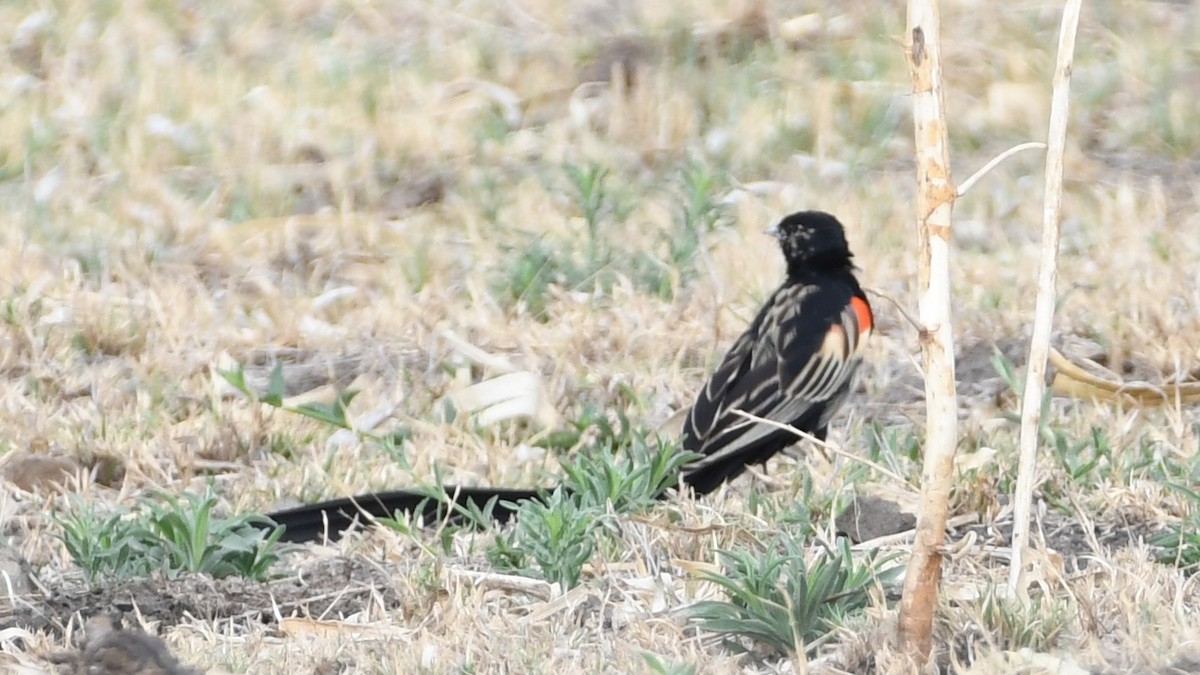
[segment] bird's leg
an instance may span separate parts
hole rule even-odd
[[[824,444],[826,440],[828,431],[828,426],[822,426],[814,431],[813,435],[820,443],[816,445],[817,449],[822,455],[827,462],[831,462],[831,459]]]
[[[787,482],[782,479],[769,476],[766,467],[766,462],[765,460],[760,463],[760,469],[753,466],[747,466],[746,470],[753,481],[761,484],[764,488],[771,489],[778,489],[787,486]]]

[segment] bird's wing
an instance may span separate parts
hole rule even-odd
[[[782,433],[779,429],[746,419],[732,411],[739,410],[785,424],[794,423],[842,394],[852,379],[862,343],[872,327],[871,311],[865,299],[850,287],[841,284],[831,285],[784,285],[772,296],[748,330],[734,344],[698,398],[685,425],[685,448],[707,456],[688,467],[688,471],[703,470],[704,466],[730,461],[766,435]]]

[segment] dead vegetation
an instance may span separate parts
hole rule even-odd
[[[117,611],[131,628],[160,635],[183,663],[212,672],[653,672],[643,654],[705,673],[802,671],[799,662],[736,654],[686,620],[686,607],[719,594],[696,579],[720,550],[767,540],[803,508],[818,532],[831,533],[835,509],[860,494],[910,500],[919,468],[911,429],[923,423],[916,335],[900,311],[915,308],[912,142],[901,11],[811,3],[443,2],[415,3],[233,2],[218,11],[190,3],[0,4],[0,102],[0,451],[2,536],[31,567],[27,586],[0,603],[0,665],[45,673],[51,654],[81,647],[75,633],[94,614]],[[857,399],[832,435],[848,456],[871,457],[886,473],[839,454],[803,453],[698,503],[684,498],[620,524],[617,543],[595,553],[572,591],[495,570],[481,553],[490,533],[406,536],[383,528],[285,557],[280,580],[260,584],[189,577],[86,589],[46,514],[66,508],[62,484],[91,504],[128,506],[152,489],[200,492],[211,481],[227,513],[263,512],[281,504],[428,481],[524,486],[546,483],[561,466],[548,434],[589,409],[619,411],[652,428],[683,406],[783,271],[772,241],[758,234],[780,214],[802,207],[829,210],[842,219],[880,316]],[[1016,157],[956,204],[952,279],[959,350],[960,471],[951,498],[951,557],[934,637],[946,672],[1199,672],[1200,599],[1193,573],[1158,562],[1149,540],[1198,507],[1166,484],[1194,482],[1198,454],[1195,412],[1180,400],[1157,406],[1056,397],[1049,401],[1033,543],[1042,548],[1035,607],[1011,607],[993,596],[1003,581],[1019,407],[1003,363],[1019,368],[1035,291],[1041,157]],[[1155,386],[1188,380],[1200,361],[1197,187],[1197,8],[1193,3],[1105,2],[1085,6],[1072,86],[1056,348],[1107,366],[1103,379]],[[952,157],[967,172],[1014,143],[1044,137],[1059,7],[949,2],[942,11]],[[214,371],[241,362],[263,383],[284,362],[289,394],[327,401],[347,386],[358,391],[348,415],[374,432],[407,431],[399,451],[232,395]],[[894,631],[894,599],[882,593],[808,664],[808,672],[905,672],[884,639]],[[479,427],[446,406],[471,385],[515,372],[534,374],[537,421]],[[904,552],[904,538],[866,544]],[[597,188],[582,181],[595,166],[605,170]]]

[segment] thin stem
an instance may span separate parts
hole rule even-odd
[[[1060,238],[1063,166],[1068,118],[1070,79],[1081,0],[1067,0],[1063,13],[1058,46],[1057,65],[1054,78],[1046,160],[1043,217],[1043,233],[1037,297],[1022,404],[1018,474],[1014,503],[1012,546],[1013,555],[1009,573],[1009,590],[1018,596],[1025,596],[1025,564],[1036,469],[1036,456],[1045,386],[1045,376],[1056,298],[1057,260]]]
[[[965,181],[959,185],[957,195],[961,197],[967,193],[980,179],[995,168],[1006,159],[1019,152],[1026,150],[1047,148],[1047,144],[1040,142],[1026,142],[1010,148],[992,159],[974,174]]]

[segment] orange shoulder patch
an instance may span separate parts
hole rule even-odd
[[[873,314],[868,304],[863,298],[856,296],[852,296],[850,303],[851,307],[854,311],[858,322],[860,333],[868,333],[873,327]]]

